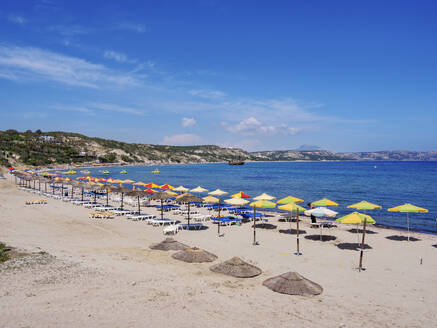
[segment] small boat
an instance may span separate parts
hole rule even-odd
[[[76,171],[72,170],[66,172],[62,172],[62,174],[67,175],[73,175],[77,173]]]
[[[228,161],[228,164],[231,165],[241,165],[245,164],[245,162],[241,160],[231,160],[233,161]]]
[[[80,171],[82,174],[90,174],[92,173],[88,170],[84,170]]]
[[[125,170],[123,170],[119,173],[122,174],[127,174],[127,171]]]
[[[100,171],[104,174],[109,174],[111,173],[107,170]]]
[[[154,174],[159,174],[160,172],[157,168],[151,172]]]

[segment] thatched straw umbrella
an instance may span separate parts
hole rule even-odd
[[[177,241],[172,238],[166,238],[166,239],[159,243],[153,244],[149,247],[152,249],[157,250],[167,251],[172,250],[184,250],[190,247],[186,245]]]
[[[322,293],[323,289],[320,285],[305,278],[296,272],[288,272],[281,275],[274,277],[268,279],[263,282],[263,285],[276,292],[284,294],[295,295],[307,296],[318,295]]]
[[[188,229],[191,229],[189,228],[190,224],[190,202],[202,202],[203,200],[203,199],[190,193],[185,193],[176,197],[176,201],[182,203],[187,202],[188,204]]]
[[[124,193],[130,192],[132,190],[127,188],[126,188],[122,186],[118,187],[115,187],[111,190],[114,192],[120,193],[121,195],[121,203],[120,207],[123,208],[124,204],[123,202],[124,198]]]
[[[149,199],[154,200],[161,200],[161,219],[163,219],[163,201],[167,199],[174,197],[166,191],[158,191],[150,196]]]
[[[132,190],[126,193],[127,196],[137,197],[138,207],[138,213],[141,214],[140,207],[140,197],[146,195],[146,193],[142,190]]]
[[[235,277],[240,278],[249,278],[257,276],[261,274],[262,270],[257,267],[250,264],[242,260],[238,257],[234,257],[227,261],[211,266],[210,270],[214,272],[221,273]]]
[[[218,258],[217,257],[217,256],[204,250],[195,247],[191,248],[188,248],[184,250],[178,252],[172,255],[173,258],[186,262],[190,263],[194,263],[211,262]]]

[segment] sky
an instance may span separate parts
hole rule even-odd
[[[129,142],[178,145],[212,144],[224,147],[238,147],[250,151],[295,149],[302,145],[314,145],[337,152],[395,150],[437,150],[437,5],[436,1],[419,0],[373,1],[245,1],[241,0],[131,1],[4,0],[0,8],[0,129],[66,131]]]

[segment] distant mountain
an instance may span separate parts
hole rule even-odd
[[[380,151],[376,152],[359,152],[341,153],[337,153],[353,160],[370,161],[425,161],[437,161],[437,152],[435,151],[422,152],[414,151]]]
[[[251,152],[250,154],[256,157],[260,160],[269,161],[318,161],[349,160],[353,160],[348,156],[344,155],[325,150],[309,151],[287,150],[283,151],[271,151]]]

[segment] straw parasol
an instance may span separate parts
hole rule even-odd
[[[154,200],[160,200],[161,202],[161,219],[163,219],[163,201],[165,200],[174,197],[167,191],[158,191],[150,196],[149,199]]]
[[[188,248],[184,250],[182,250],[172,255],[172,257],[178,260],[179,260],[190,263],[194,263],[211,262],[218,258],[217,257],[217,256],[202,249],[196,248],[198,247],[194,247],[192,248]]]
[[[208,189],[206,189],[200,186],[199,186],[195,188],[190,190],[192,192],[200,193],[204,192],[208,192]]]
[[[290,211],[292,215],[293,210],[294,211],[296,212],[296,228],[297,248],[297,252],[294,254],[297,255],[302,255],[302,253],[300,253],[299,234],[299,212],[304,212],[305,210],[305,208],[301,207],[301,206],[294,203],[295,202],[291,202],[285,205],[278,206],[278,208],[283,210]]]
[[[138,207],[138,213],[141,214],[140,205],[140,197],[145,195],[146,193],[142,190],[133,190],[126,193],[126,196],[137,197]]]
[[[190,203],[193,202],[202,202],[202,198],[199,197],[189,193],[185,193],[176,197],[176,201],[181,203],[186,202],[188,203],[188,229],[190,229]]]
[[[157,250],[167,251],[172,250],[183,250],[188,248],[188,246],[175,240],[172,238],[166,238],[166,239],[159,243],[153,244],[149,247],[152,249]]]
[[[335,220],[341,223],[358,223],[362,222],[363,224],[363,228],[362,241],[360,251],[360,259],[359,264],[358,271],[361,271],[362,267],[362,262],[365,242],[365,238],[366,228],[367,223],[372,224],[376,223],[375,222],[371,216],[357,212],[354,212],[349,214]]]
[[[254,234],[253,245],[257,245],[258,244],[256,240],[256,208],[272,208],[276,207],[276,204],[270,201],[266,200],[259,200],[254,202],[253,202],[249,205],[254,208],[253,216],[254,214],[253,223],[253,229]]]
[[[124,194],[131,191],[132,190],[125,187],[121,186],[119,187],[113,187],[115,188],[111,190],[114,192],[116,192],[121,194],[121,203],[120,207],[123,208],[124,204],[123,202],[124,200]]]
[[[274,291],[282,294],[295,295],[307,296],[318,295],[322,293],[323,289],[320,285],[307,279],[303,277],[297,272],[288,272],[281,275],[274,277],[268,279],[263,282],[263,285],[270,289]]]
[[[410,230],[409,217],[409,213],[427,213],[428,211],[427,209],[423,208],[407,203],[406,204],[391,208],[388,209],[388,211],[393,212],[400,212],[407,213],[407,217],[408,237],[408,241],[410,241]]]
[[[209,195],[214,196],[223,196],[228,194],[228,192],[223,191],[219,189],[217,189],[213,191],[208,193]],[[220,198],[215,198],[218,199],[218,236],[220,236],[220,222],[221,202]]]
[[[211,271],[228,275],[239,278],[249,278],[257,276],[261,274],[262,270],[259,268],[244,261],[238,257],[234,257],[229,260],[223,262],[212,266],[210,268]]]
[[[258,201],[262,200],[266,200],[271,201],[275,199],[277,197],[274,197],[265,193],[262,194],[258,196],[253,198],[253,200]]]
[[[249,201],[241,198],[233,198],[229,199],[226,199],[224,202],[228,204],[233,205],[241,206],[246,204],[250,202]]]
[[[189,190],[188,188],[184,187],[182,185],[173,189],[174,191],[185,192]]]

